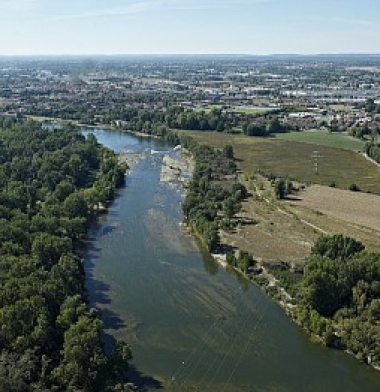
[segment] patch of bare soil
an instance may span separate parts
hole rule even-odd
[[[279,202],[274,200],[270,195],[270,188],[269,184],[263,184],[265,189],[261,190],[250,188],[254,195],[243,203],[243,209],[237,218],[239,222],[237,228],[232,231],[222,233],[222,241],[239,249],[247,251],[258,261],[267,262],[279,260],[291,263],[303,263],[308,257],[315,241],[323,234],[341,234],[355,238],[363,243],[369,251],[380,252],[380,196],[356,192],[347,191],[315,185],[308,188],[290,199]]]
[[[248,251],[256,260],[266,262],[279,260],[294,263],[304,262],[310,253],[311,248],[315,240],[319,237],[319,233],[313,228],[304,224],[293,215],[278,209],[276,205],[269,204],[264,200],[258,200],[251,198],[243,204],[243,210],[238,217],[241,222],[235,230],[222,233],[222,241],[244,251]]]
[[[289,201],[289,204],[308,208],[336,219],[346,222],[350,224],[362,226],[380,232],[380,197],[376,195],[358,192],[354,192],[327,187],[316,185],[307,188],[298,195],[298,200]]]

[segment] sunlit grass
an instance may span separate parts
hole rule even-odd
[[[380,194],[380,171],[379,167],[368,161],[359,153],[345,149],[312,143],[308,143],[277,138],[260,138],[220,133],[208,132],[186,131],[200,142],[219,148],[229,144],[233,146],[239,169],[247,173],[252,173],[260,170],[265,173],[289,178],[310,184],[333,185],[347,190],[351,184],[357,184],[361,190]]]
[[[309,132],[295,132],[280,134],[276,135],[276,138],[283,140],[301,142],[327,146],[349,150],[356,151],[362,151],[365,145],[364,141],[354,138],[344,134],[336,133],[332,133],[321,131],[313,131]]]

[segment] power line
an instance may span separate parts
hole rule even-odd
[[[214,359],[203,376],[200,382],[200,385],[206,377],[210,371],[214,366],[217,360],[217,356],[216,355]],[[256,296],[257,302],[255,299],[255,302],[254,306],[255,308],[259,301],[258,299],[260,294],[259,292]],[[249,311],[248,306],[245,306],[247,311]],[[238,326],[236,330],[236,333],[239,329],[239,323]],[[249,312],[248,314],[250,314]]]
[[[206,332],[204,336],[207,336],[201,340],[199,344],[193,348],[187,359],[183,361],[172,377],[172,381],[178,381],[178,387],[182,389],[179,379],[182,378],[184,383],[186,382],[186,378],[194,371],[195,371],[203,359],[207,357],[208,350],[210,350],[214,340],[218,337],[217,331],[221,326],[220,322],[226,320],[231,319],[225,315],[222,315],[212,324]],[[240,286],[235,292],[241,292],[236,296],[236,300],[244,298],[243,293]],[[208,346],[206,350],[202,352],[202,350]],[[247,310],[249,308],[246,306]],[[228,326],[229,331],[230,326]],[[223,331],[223,327],[221,330]]]
[[[260,324],[269,305],[269,300],[268,300],[263,311],[260,316],[247,341],[242,351],[241,352],[239,357],[235,364],[235,365],[231,373],[224,386],[223,391],[225,391],[235,372],[249,345],[254,333],[255,333],[259,324]]]
[[[238,327],[235,332],[235,336],[231,343],[231,344],[228,350],[219,365],[216,371],[210,381],[209,385],[212,385],[212,383],[222,367],[226,360],[229,356],[230,355],[232,350],[236,345],[238,338],[242,335],[242,331],[244,327],[245,327],[250,324],[249,323],[254,314],[254,312],[248,312],[248,314],[245,320],[245,322],[243,322],[239,325],[238,323]],[[259,301],[258,299],[257,304]]]
[[[185,373],[186,373],[186,367],[188,363],[191,363],[193,357],[197,352],[201,350],[203,346],[207,343],[211,336],[213,336],[213,331],[223,318],[219,317],[208,329],[205,334],[206,338],[202,340],[200,340],[199,344],[194,347],[191,351],[187,358],[183,361],[181,363],[178,367],[177,369],[172,376],[172,381],[177,381],[177,379],[181,377],[183,378]],[[179,386],[180,388],[180,384],[178,384]]]

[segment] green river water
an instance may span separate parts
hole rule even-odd
[[[227,272],[207,255],[202,253],[193,238],[181,229],[183,189],[159,182],[163,154],[152,153],[152,149],[160,151],[173,149],[159,140],[140,139],[128,134],[102,130],[94,132],[100,142],[118,152],[127,150],[139,154],[142,158],[134,164],[123,188],[105,216],[93,230],[85,260],[89,296],[92,303],[99,311],[105,325],[105,342],[110,343],[114,337],[126,339],[132,347],[134,357],[130,377],[146,391],[281,391],[351,392],[380,391],[380,372],[363,365],[345,353],[328,349],[311,341],[285,314],[282,309],[257,288],[235,274]]]

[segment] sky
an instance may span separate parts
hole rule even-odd
[[[305,54],[330,53],[380,53],[380,0],[146,0],[0,0],[0,55],[109,54],[282,54],[294,53]]]

